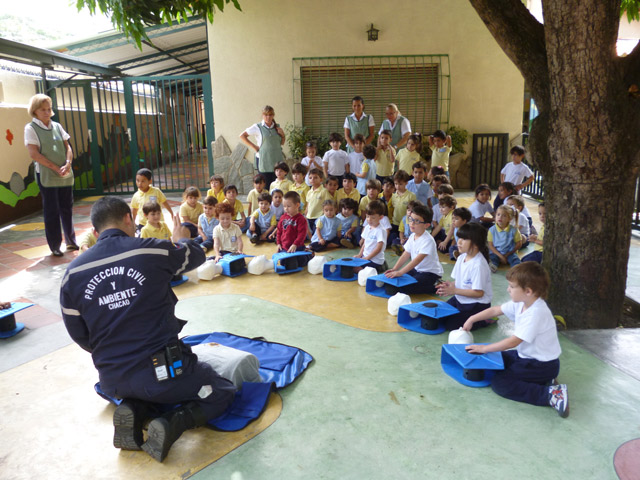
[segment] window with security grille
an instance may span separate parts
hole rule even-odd
[[[294,86],[294,116],[296,124],[307,127],[307,133],[316,136],[326,135],[332,132],[343,132],[344,118],[351,113],[351,99],[358,94],[365,100],[365,113],[373,115],[376,123],[376,134],[385,118],[385,108],[390,103],[395,103],[403,116],[410,120],[413,132],[429,134],[439,128],[447,130],[449,122],[450,92],[450,75],[448,55],[413,55],[407,56],[293,58]]]

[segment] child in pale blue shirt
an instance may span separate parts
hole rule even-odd
[[[215,205],[218,203],[216,197],[208,196],[203,201],[203,205],[204,213],[201,214],[198,219],[198,235],[194,240],[201,245],[202,249],[206,251],[213,248],[213,230],[219,223],[219,222],[215,215]]]
[[[341,237],[340,244],[346,248],[356,248],[360,242],[360,235],[359,218],[356,214],[358,208],[358,204],[353,198],[345,198],[340,201],[339,206],[340,212],[337,217],[341,223]]]
[[[431,199],[434,195],[431,187],[428,182],[424,181],[426,173],[427,167],[425,163],[420,160],[412,165],[413,175],[413,179],[409,181],[406,188],[415,194],[417,199],[424,205],[426,205],[432,208],[432,204]]]
[[[336,211],[335,202],[331,199],[323,201],[323,215],[316,219],[314,232],[309,249],[315,252],[326,250],[330,246],[339,246],[341,231],[341,222],[336,216]]]

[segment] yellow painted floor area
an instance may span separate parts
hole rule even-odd
[[[276,421],[282,410],[282,400],[279,394],[272,393],[267,407],[261,416],[239,432],[221,432],[205,428],[188,431],[183,434],[163,463],[156,462],[143,451],[122,451],[112,447],[113,429],[112,419],[114,406],[97,395],[93,388],[98,376],[88,353],[74,344],[0,374],[0,409],[2,416],[0,431],[3,438],[3,450],[0,454],[0,478],[58,479],[71,478],[105,478],[105,466],[109,466],[110,478],[137,480],[143,478],[182,479],[199,471],[257,435]],[[11,458],[11,473],[2,468],[3,458]]]

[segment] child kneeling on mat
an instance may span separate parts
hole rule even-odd
[[[489,258],[487,243],[487,230],[478,223],[466,223],[458,229],[457,247],[460,254],[450,275],[456,282],[442,282],[437,289],[437,295],[442,296],[454,295],[446,302],[458,309],[459,313],[444,318],[446,330],[454,330],[460,328],[468,318],[491,307],[492,293],[491,273],[488,262]],[[492,321],[478,321],[472,326],[472,330],[489,325]]]
[[[440,279],[443,273],[443,268],[439,260],[435,240],[426,230],[432,220],[432,211],[426,206],[417,204],[406,218],[412,233],[404,245],[404,251],[393,268],[384,273],[389,279],[407,274],[415,278],[418,282],[401,287],[399,291],[406,294],[435,293],[436,289],[436,284]]]
[[[505,370],[496,372],[491,384],[492,388],[497,394],[506,398],[539,406],[552,406],[562,418],[569,416],[569,402],[566,384],[557,384],[556,380],[559,370],[559,358],[561,349],[558,339],[555,319],[544,300],[549,286],[549,276],[540,264],[532,262],[526,262],[511,268],[507,274],[508,290],[511,301],[499,306],[492,307],[469,318],[463,326],[464,330],[470,331],[474,323],[504,314],[515,322],[515,330],[513,335],[496,343],[485,345],[467,345],[466,350],[471,353],[502,352]]]

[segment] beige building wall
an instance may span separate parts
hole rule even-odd
[[[268,103],[275,108],[277,122],[283,126],[294,121],[292,58],[299,57],[401,55],[448,54],[451,68],[451,100],[450,123],[467,129],[471,133],[485,133],[508,132],[512,139],[521,133],[524,82],[522,76],[498,46],[467,0],[424,0],[419,2],[404,0],[389,2],[358,0],[343,1],[281,0],[242,0],[242,13],[230,7],[216,17],[208,29],[216,136],[223,136],[232,148],[238,143],[238,136],[248,127],[261,119],[261,108]],[[380,30],[379,41],[368,42],[366,31],[372,23]],[[345,104],[345,116],[351,112],[350,104]],[[379,126],[383,118],[376,118]]]

